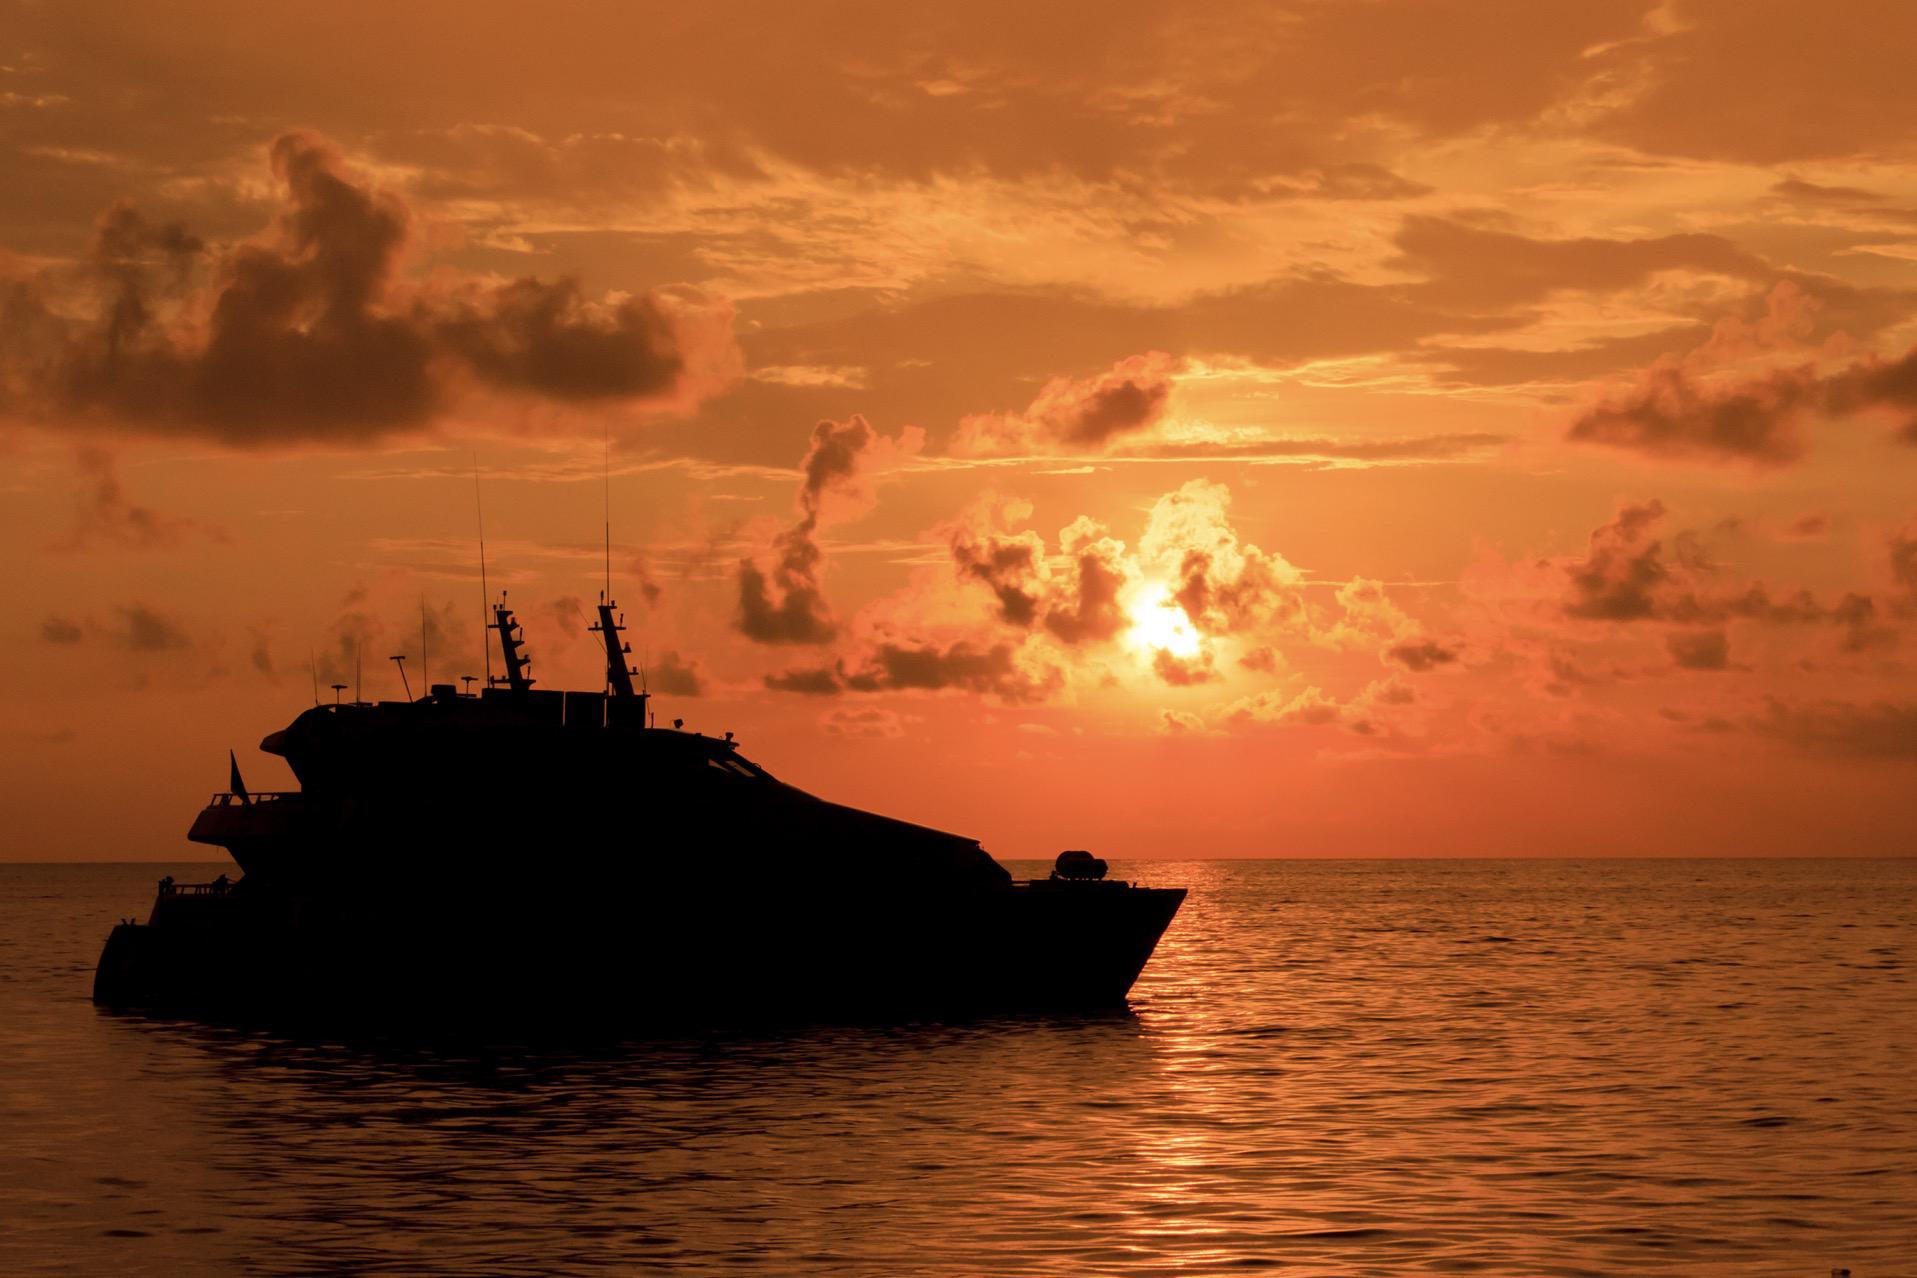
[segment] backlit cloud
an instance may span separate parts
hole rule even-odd
[[[730,355],[729,315],[723,306],[688,290],[591,300],[574,280],[409,279],[402,270],[413,245],[414,212],[397,196],[357,176],[329,143],[311,134],[286,134],[269,151],[280,204],[268,231],[217,253],[180,225],[155,225],[127,205],[114,206],[100,221],[89,260],[75,284],[101,296],[90,317],[70,318],[53,272],[14,282],[5,315],[7,378],[20,410],[252,446],[302,441],[355,442],[430,423],[475,385],[509,396],[577,403],[670,403],[707,393],[724,380]]]

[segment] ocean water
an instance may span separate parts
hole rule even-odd
[[[1124,1014],[688,1034],[585,1047],[306,1040],[98,1011],[87,1000],[92,963],[113,920],[145,911],[158,873],[203,879],[205,866],[0,867],[0,1273],[787,1274],[1791,1275],[1917,1275],[1917,992],[1910,981],[1917,861],[1138,862],[1115,873],[1192,891]]]

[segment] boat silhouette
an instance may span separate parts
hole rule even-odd
[[[199,812],[187,837],[228,850],[244,877],[189,886],[163,879],[148,918],[114,926],[95,969],[94,1001],[112,1007],[188,1011],[325,1011],[462,1021],[613,1019],[636,1023],[684,1017],[834,1013],[910,1016],[975,1010],[1095,1008],[1121,1005],[1186,895],[1183,888],[1147,888],[1105,878],[1105,862],[1078,850],[1062,855],[1049,879],[1017,881],[973,839],[822,799],[783,782],[742,754],[734,738],[657,725],[647,692],[634,685],[616,604],[602,596],[595,626],[607,656],[604,691],[558,691],[535,688],[518,626],[502,595],[490,623],[506,670],[476,694],[438,683],[414,699],[315,705],[260,743],[291,765],[299,791],[249,793],[234,760],[229,785]]]

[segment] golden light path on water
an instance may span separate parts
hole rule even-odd
[[[1914,1023],[1908,921],[1917,905],[1917,862],[1422,862],[1120,863],[1115,873],[1192,892],[1124,1013],[718,1031],[578,1045],[308,1039],[94,1012],[84,995],[100,927],[152,871],[104,866],[0,868],[0,932],[12,979],[0,985],[0,1045],[10,1064],[0,1096],[9,1138],[0,1157],[0,1272],[517,1274],[521,1273],[1178,1274],[1245,1270],[1311,1274],[1758,1275],[1905,1273],[1917,1224],[1917,1109],[1907,1041],[1885,1028]]]

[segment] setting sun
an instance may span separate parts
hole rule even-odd
[[[1125,642],[1140,653],[1164,650],[1181,659],[1196,656],[1203,642],[1182,607],[1172,601],[1165,585],[1154,585],[1145,590],[1130,607],[1131,628],[1125,634]]]

